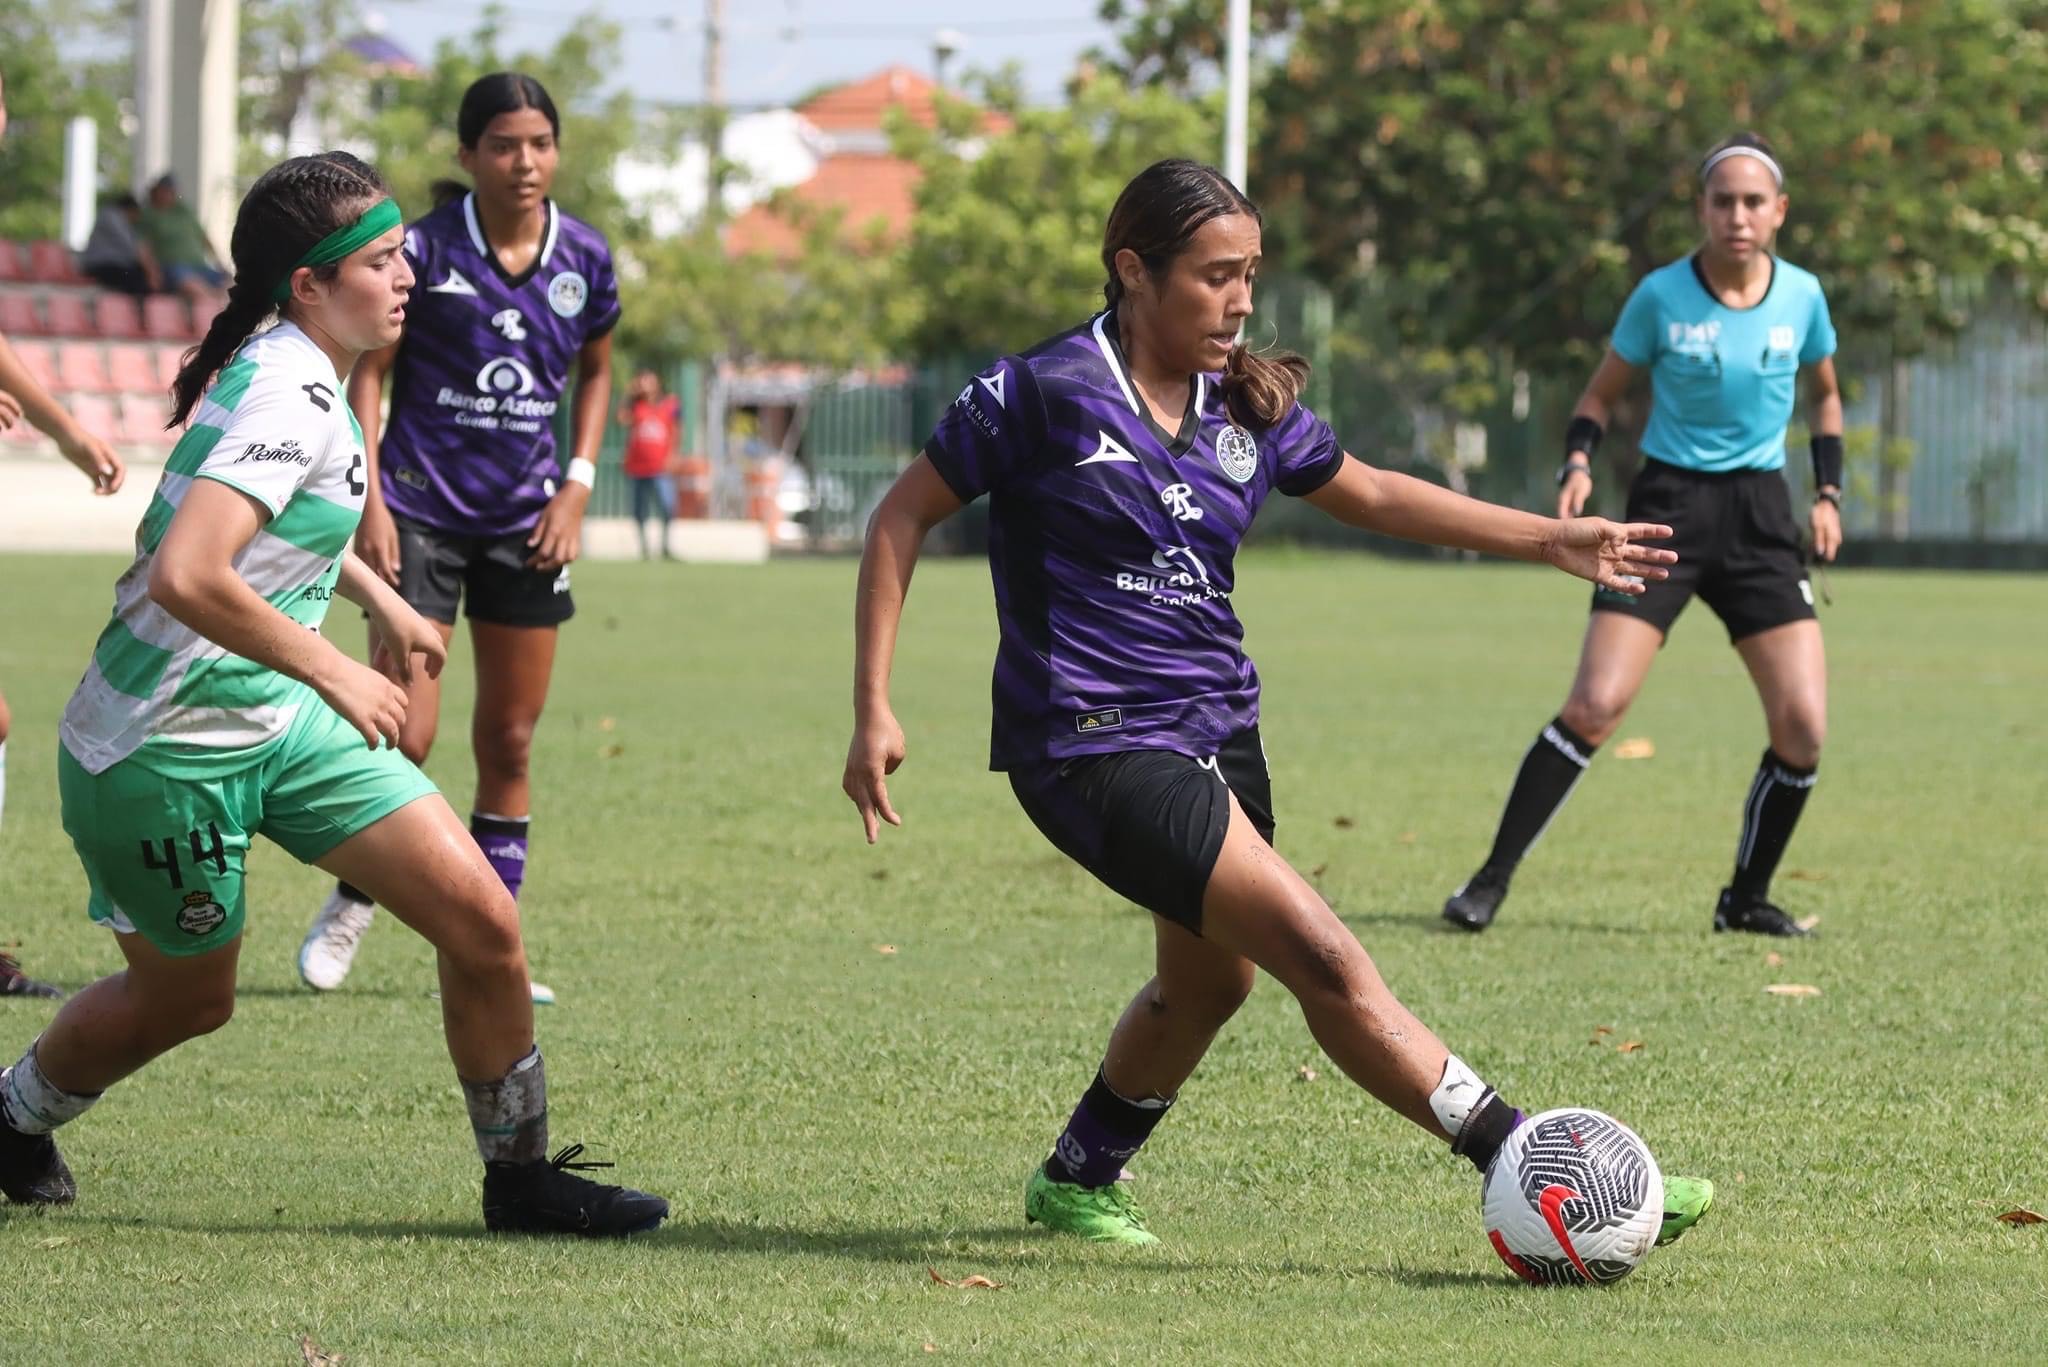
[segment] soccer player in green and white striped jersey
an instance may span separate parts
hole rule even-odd
[[[177,377],[175,425],[190,420],[138,529],[135,561],[116,584],[115,609],[64,717],[58,767],[64,823],[88,876],[91,918],[114,931],[128,968],[79,992],[0,1081],[0,1189],[14,1202],[57,1205],[75,1199],[75,1184],[49,1135],[90,1107],[111,1084],[184,1041],[223,1026],[231,1014],[244,909],[243,860],[255,834],[371,893],[438,950],[446,1036],[484,1162],[484,1220],[491,1229],[612,1236],[652,1228],[668,1214],[665,1200],[574,1176],[576,1145],[548,1160],[546,1094],[515,904],[434,785],[395,748],[416,669],[437,674],[446,652],[436,630],[348,550],[367,493],[362,437],[343,395],[357,358],[396,339],[414,278],[401,250],[401,214],[372,168],[342,152],[284,161],[255,182],[236,217],[230,299]],[[375,670],[346,657],[317,632],[335,593],[365,608],[385,645]]]

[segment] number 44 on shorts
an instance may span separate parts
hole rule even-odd
[[[190,852],[189,866],[195,870],[211,863],[217,876],[227,876],[228,866],[224,845],[216,824],[210,821],[204,831],[195,829],[180,836],[169,836],[158,839],[145,838],[141,841],[142,861],[146,868],[165,871],[172,890],[183,890],[185,886],[180,859],[180,845]]]

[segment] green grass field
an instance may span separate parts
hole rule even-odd
[[[1835,679],[1831,751],[1777,890],[1793,914],[1819,913],[1822,937],[1791,947],[1707,933],[1763,733],[1744,674],[1703,608],[1686,618],[1623,735],[1654,742],[1652,760],[1601,759],[1527,867],[1497,929],[1476,939],[1440,931],[1435,909],[1482,854],[1514,763],[1563,695],[1584,611],[1581,589],[1543,571],[1272,552],[1247,558],[1238,605],[1263,672],[1282,849],[1317,881],[1412,1009],[1523,1108],[1590,1103],[1636,1124],[1668,1169],[1713,1176],[1723,1196],[1711,1221],[1610,1291],[1528,1291],[1512,1280],[1483,1241],[1472,1170],[1375,1105],[1318,1056],[1286,993],[1263,982],[1134,1167],[1162,1249],[1132,1254],[1059,1241],[1021,1223],[1021,1187],[1093,1070],[1109,1024],[1149,971],[1150,927],[1045,845],[984,765],[993,616],[979,563],[930,563],[918,575],[896,679],[912,757],[892,788],[907,825],[869,850],[837,785],[848,727],[850,561],[753,569],[578,566],[579,601],[537,747],[536,847],[525,906],[532,963],[563,1001],[541,1015],[557,1143],[586,1140],[675,1207],[665,1231],[622,1247],[490,1239],[480,1231],[474,1150],[440,1042],[429,952],[405,930],[380,923],[345,991],[318,1000],[298,987],[292,956],[324,883],[268,845],[253,860],[241,1007],[230,1027],[151,1066],[62,1136],[83,1196],[61,1213],[0,1210],[0,1361],[298,1362],[300,1335],[353,1363],[750,1360],[1108,1362],[2037,1360],[2048,1351],[2048,1227],[2008,1228],[1999,1211],[2047,1205],[2048,584],[2038,578],[1838,573],[1827,623]],[[0,558],[0,682],[13,706],[1,929],[37,974],[77,986],[117,964],[55,815],[54,724],[110,602],[111,560]],[[469,661],[461,638],[435,775],[467,810]],[[47,1002],[0,1002],[0,1050],[11,1060],[50,1014]],[[1002,1282],[995,1291],[938,1286],[926,1270]],[[1764,993],[1782,981],[1821,988],[1805,1000]]]

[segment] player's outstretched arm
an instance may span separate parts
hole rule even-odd
[[[889,703],[888,686],[901,614],[921,546],[928,530],[963,506],[923,453],[897,479],[877,509],[868,529],[859,574],[855,620],[854,727],[841,786],[860,812],[868,844],[876,843],[880,822],[902,825],[887,793],[886,780],[906,758],[906,741]]]
[[[1347,455],[1337,475],[1306,500],[1346,524],[1412,541],[1549,564],[1617,592],[1640,594],[1646,581],[1665,579],[1676,552],[1640,544],[1670,537],[1671,528],[1655,524],[1618,524],[1599,518],[1552,519],[1472,499],[1416,478],[1372,468]]]
[[[29,373],[6,340],[0,336],[0,431],[11,425],[10,406],[13,416],[25,416],[28,422],[58,443],[61,453],[93,482],[95,494],[110,495],[120,490],[125,478],[125,464],[106,442],[88,433]]]

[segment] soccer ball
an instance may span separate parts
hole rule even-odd
[[[1655,1158],[1638,1134],[1600,1110],[1564,1107],[1530,1117],[1507,1138],[1485,1176],[1482,1197],[1483,1220],[1491,1245],[1511,1270],[1528,1282],[1539,1284],[1604,1284],[1618,1281],[1632,1271],[1651,1250],[1662,1222],[1663,1180]]]

